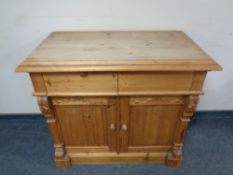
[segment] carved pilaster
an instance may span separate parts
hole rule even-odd
[[[195,110],[198,104],[199,100],[199,96],[188,96],[186,99],[185,105],[184,107],[184,111],[179,121],[175,132],[174,141],[171,152],[168,154],[167,163],[168,165],[173,166],[178,166],[181,164],[182,158],[182,154],[183,142],[184,134],[187,128],[188,124],[188,123],[193,115],[193,113]]]
[[[54,114],[52,107],[52,105],[48,97],[46,96],[40,96],[42,97],[38,97],[38,104],[41,111],[44,115],[54,141],[55,155],[55,162],[57,167],[68,167],[71,165],[69,157],[66,154],[64,146],[62,140],[60,132],[57,121]]]

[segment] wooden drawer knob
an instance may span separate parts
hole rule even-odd
[[[109,128],[111,131],[115,131],[115,124],[113,123],[111,123]]]
[[[122,124],[121,129],[123,131],[127,131],[128,129],[126,124]]]

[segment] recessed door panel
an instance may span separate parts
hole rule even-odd
[[[111,150],[116,149],[116,135],[115,131],[116,119],[116,107],[114,98],[86,98],[54,98],[53,103],[55,110],[61,129],[65,146],[70,147],[74,146],[79,147],[91,147],[95,148],[107,146]]]
[[[172,144],[173,135],[175,128],[177,120],[177,116],[179,115],[179,109],[175,106],[145,106],[147,107],[141,106],[137,106],[135,107],[131,107],[130,110],[130,117],[129,140],[129,145],[132,146],[138,146],[161,145],[168,145]]]
[[[136,147],[140,150],[140,148],[153,150],[153,147],[167,147],[173,144],[173,138],[177,123],[181,114],[183,110],[184,101],[183,97],[122,97],[120,102],[121,110],[121,125],[127,126],[127,131],[122,129],[121,130],[121,140],[122,144],[121,151],[127,151]]]

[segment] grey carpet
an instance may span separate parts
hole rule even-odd
[[[40,118],[36,119],[0,119],[0,175],[50,175],[54,174],[59,175],[105,175],[109,174],[114,175],[163,175],[213,175],[233,175],[233,118],[223,119],[218,119],[222,116],[218,118],[212,119],[203,119],[193,120],[189,126],[185,139],[184,154],[184,161],[181,167],[177,168],[173,168],[162,165],[155,164],[115,165],[75,165],[68,169],[57,169],[54,167],[53,156],[53,151],[52,140],[50,136],[49,131],[44,120]]]

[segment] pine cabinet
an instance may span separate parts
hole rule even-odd
[[[177,31],[149,31],[147,32],[55,32],[51,34],[17,67],[16,71],[29,73],[35,90],[33,95],[37,96],[40,109],[45,117],[54,142],[55,156],[55,163],[57,167],[67,167],[76,163],[165,163],[171,166],[179,166],[183,158],[183,140],[185,131],[199,101],[199,95],[203,94],[202,87],[208,71],[215,70],[221,70],[221,67],[188,37],[183,32]]]

